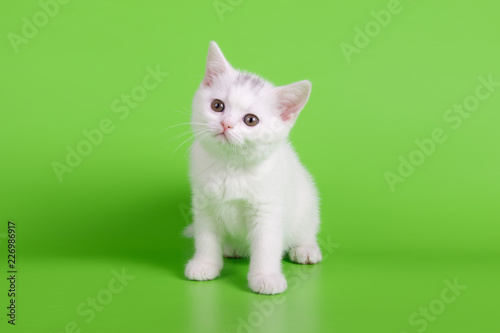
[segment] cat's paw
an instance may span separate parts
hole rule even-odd
[[[189,280],[203,281],[215,279],[220,273],[222,266],[218,264],[212,263],[207,262],[195,259],[191,259],[186,266],[185,271],[185,275]]]
[[[322,259],[321,251],[317,245],[312,246],[308,245],[306,246],[299,246],[292,248],[289,252],[289,256],[292,261],[296,263],[303,264],[314,264],[320,262]]]
[[[265,294],[270,294],[268,295],[276,294],[284,292],[287,288],[287,282],[283,274],[280,273],[276,274],[253,274],[248,276],[248,280],[250,289],[256,293]]]

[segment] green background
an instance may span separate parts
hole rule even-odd
[[[366,332],[500,332],[498,317],[500,290],[499,194],[500,168],[500,91],[494,91],[454,130],[443,118],[448,109],[474,95],[480,76],[500,82],[499,5],[497,1],[401,1],[398,12],[377,32],[372,13],[388,9],[387,1],[265,1],[261,0],[223,1],[231,9],[219,15],[212,1],[74,1],[59,5],[59,11],[15,52],[11,32],[21,36],[25,17],[30,21],[42,9],[36,0],[1,4],[0,79],[0,239],[2,332]],[[186,281],[182,270],[193,251],[192,240],[181,237],[181,231],[189,222],[188,142],[176,149],[189,135],[169,140],[190,129],[185,125],[167,128],[190,120],[187,111],[204,71],[208,42],[215,39],[233,66],[258,73],[279,86],[307,78],[313,82],[312,96],[290,136],[301,158],[316,179],[322,198],[322,238],[325,260],[317,266],[302,266],[283,261],[290,287],[281,297],[252,294],[245,283],[249,260],[226,260],[220,279],[203,283]],[[400,155],[406,158],[418,148],[414,141],[429,139],[434,128],[441,128],[447,137],[405,181],[389,187],[384,173],[397,173]],[[8,219],[17,222],[17,326],[7,325],[6,236]],[[114,126],[81,162],[59,180],[51,164],[65,162],[67,150],[86,140],[82,130],[92,131],[107,117]],[[113,112],[112,103],[142,84],[148,67],[170,73],[125,118]],[[355,44],[356,28],[363,29],[372,27],[370,42],[348,58],[342,53],[341,43]],[[80,305],[96,295],[105,302],[92,320],[76,313]],[[448,305],[440,301],[442,292],[453,279],[468,287]],[[118,294],[107,292],[115,270],[135,277]],[[431,306],[438,315],[413,325],[409,319],[416,311]]]

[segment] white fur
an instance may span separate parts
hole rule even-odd
[[[196,138],[192,148],[190,173],[192,185],[194,223],[190,227],[195,239],[195,255],[186,265],[185,276],[192,280],[209,280],[217,277],[223,265],[223,256],[232,257],[250,256],[249,285],[253,291],[264,294],[276,294],[284,291],[288,285],[281,271],[281,258],[288,251],[291,261],[303,264],[313,264],[321,261],[321,253],[316,241],[319,224],[319,212],[317,191],[310,175],[302,165],[288,140],[288,134],[301,110],[307,102],[311,88],[310,81],[301,81],[284,87],[275,87],[257,76],[232,69],[215,42],[210,42],[205,76],[194,97],[193,104],[192,126]],[[259,123],[251,128],[243,122],[244,116],[250,113],[259,117]],[[216,112],[210,107],[213,99],[221,99],[225,106],[224,112]],[[224,135],[219,135],[223,130],[223,122],[229,127]]]

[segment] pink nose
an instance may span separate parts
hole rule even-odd
[[[228,125],[224,122],[221,123],[221,124],[224,130],[225,131],[230,128],[231,128],[233,127]]]

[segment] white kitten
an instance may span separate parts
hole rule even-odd
[[[319,212],[317,191],[310,175],[302,165],[288,140],[288,135],[297,117],[309,98],[311,87],[310,81],[302,81],[281,87],[276,87],[255,75],[232,69],[215,42],[210,42],[205,76],[193,99],[192,126],[196,139],[192,149],[190,174],[192,183],[194,223],[189,227],[195,239],[195,255],[186,265],[185,276],[192,280],[211,280],[218,276],[223,265],[223,256],[230,257],[250,256],[249,285],[253,291],[264,294],[282,293],[287,287],[287,282],[281,271],[281,258],[288,251],[291,261],[302,264],[313,264],[321,261],[321,253],[316,240],[319,224]]]

